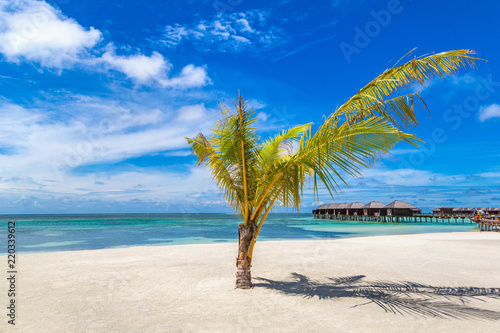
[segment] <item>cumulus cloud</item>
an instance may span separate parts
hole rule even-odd
[[[118,107],[109,101],[101,100],[99,109],[101,116],[94,118],[88,115],[56,120],[50,119],[44,110],[28,109],[9,103],[0,104],[1,129],[0,136],[0,145],[3,149],[0,153],[0,174],[5,178],[22,178],[29,174],[34,180],[46,179],[57,181],[61,176],[79,167],[87,165],[117,162],[136,157],[169,151],[176,151],[187,148],[185,136],[193,137],[201,130],[208,130],[215,120],[216,112],[208,109],[202,104],[182,107],[174,111],[166,111],[138,107],[132,110]],[[77,111],[87,109],[86,103],[79,102],[71,108]],[[90,108],[96,108],[94,100]]]
[[[105,47],[100,47],[99,43],[102,39],[102,33],[93,27],[85,28],[72,19],[65,16],[57,9],[43,1],[29,0],[5,0],[0,3],[0,52],[7,61],[18,63],[22,61],[33,62],[45,68],[61,70],[79,65],[91,70],[99,71],[102,67],[120,72],[137,84],[152,84],[156,83],[163,87],[180,88],[200,87],[210,83],[205,67],[197,67],[191,64],[184,67],[179,76],[168,78],[172,66],[159,52],[153,52],[151,56],[147,56],[140,53],[129,55],[116,55],[115,48],[111,42]]]
[[[480,121],[484,121],[488,119],[495,118],[499,118],[500,116],[500,105],[498,104],[492,104],[490,105],[485,107],[481,107],[479,111],[479,117]]]
[[[157,52],[153,52],[151,56],[147,56],[140,54],[136,55],[122,56],[115,55],[114,50],[105,52],[98,60],[114,69],[123,73],[137,84],[149,84],[156,83],[163,87],[178,88],[182,89],[187,88],[204,86],[211,83],[205,68],[195,66],[191,64],[184,67],[179,75],[174,77],[169,78],[168,74],[172,66],[162,55]]]
[[[64,102],[64,107],[73,112],[53,118],[50,111],[55,105],[48,105],[48,109],[39,103],[38,108],[25,107],[0,100],[0,190],[1,212],[39,212],[44,209],[58,211],[64,207],[70,210],[87,201],[89,207],[106,206],[106,204],[139,199],[143,201],[144,206],[168,201],[171,207],[160,207],[160,211],[175,210],[175,205],[185,207],[191,196],[207,193],[204,200],[215,200],[219,193],[206,170],[183,166],[177,171],[167,171],[157,167],[143,168],[125,162],[118,168],[111,165],[142,156],[186,156],[190,154],[184,136],[193,137],[200,131],[208,131],[217,117],[217,111],[206,108],[204,104],[196,104],[179,107],[167,106],[163,109],[96,97],[76,95],[72,100]]]
[[[149,168],[137,168],[132,171],[121,171],[110,173],[88,174],[65,174],[63,179],[57,182],[41,181],[37,183],[33,182],[25,182],[24,187],[20,187],[20,182],[9,179],[0,179],[0,201],[2,205],[0,209],[1,213],[17,213],[21,211],[29,213],[46,213],[63,212],[74,213],[103,212],[173,212],[188,213],[200,210],[202,212],[213,209],[215,204],[221,210],[227,209],[222,196],[207,170],[190,167],[181,172],[163,172]]]
[[[214,17],[211,21],[201,20],[190,25],[169,25],[164,28],[164,36],[160,42],[169,47],[175,47],[185,41],[191,42],[198,48],[204,51],[239,52],[251,50],[261,51],[264,49],[271,49],[277,46],[284,38],[284,34],[280,29],[270,25],[268,21],[269,12],[253,10],[245,12],[226,14],[228,13],[220,13]]]
[[[102,55],[102,60],[115,69],[123,73],[128,77],[135,80],[140,83],[144,83],[153,80],[157,80],[164,75],[167,70],[170,69],[171,65],[165,61],[164,57],[155,51],[150,57],[144,55],[118,56],[113,53],[108,51]]]
[[[184,67],[181,72],[178,76],[167,79],[163,79],[159,80],[160,84],[165,87],[182,88],[198,87],[207,85],[212,83],[204,67],[197,67],[191,64]]]
[[[93,27],[86,29],[72,19],[66,17],[58,10],[43,1],[25,0],[18,1],[3,1],[0,5],[0,51],[8,61],[16,62],[23,60],[38,62],[44,67],[61,68],[67,67],[72,64],[96,45],[102,38],[101,32]]]

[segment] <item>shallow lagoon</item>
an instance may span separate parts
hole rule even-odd
[[[231,242],[236,242],[239,218],[232,214],[95,214],[91,215],[6,215],[0,216],[1,221],[16,221],[16,251],[22,253],[105,249],[137,246],[150,246]],[[259,236],[259,241],[280,240],[333,239],[370,236],[446,232],[464,232],[477,230],[476,224],[466,223],[382,223],[327,220],[314,219],[311,214],[274,214],[269,216]],[[0,243],[6,243],[6,239],[2,239]]]

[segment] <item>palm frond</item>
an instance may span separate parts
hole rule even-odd
[[[293,142],[298,140],[302,135],[305,132],[311,127],[312,123],[307,124],[295,126],[278,134],[262,143],[259,150],[259,167],[262,169],[268,168],[273,165],[273,163],[281,158],[284,151],[290,152],[290,150],[293,146]]]
[[[198,158],[197,165],[208,167],[232,208],[244,217],[244,223],[262,223],[274,205],[299,209],[304,186],[312,183],[314,196],[319,196],[319,182],[323,185],[333,197],[343,184],[347,185],[346,177],[360,177],[363,169],[371,167],[378,157],[402,140],[416,145],[419,139],[403,130],[419,124],[415,115],[416,106],[424,103],[417,91],[399,95],[395,94],[402,88],[415,84],[423,84],[434,77],[444,77],[467,67],[475,67],[475,50],[456,50],[413,59],[403,64],[386,70],[325,119],[324,123],[312,134],[312,123],[292,127],[260,143],[253,124],[256,120],[255,111],[251,109],[239,94],[234,111],[221,104],[222,119],[216,123],[208,139],[201,133],[193,139],[187,139],[192,151]]]
[[[356,178],[361,175],[361,169],[369,167],[382,152],[386,152],[402,139],[411,142],[418,140],[414,135],[402,132],[393,126],[390,122],[378,117],[372,117],[352,124],[345,122],[341,124],[339,119],[333,122],[323,124],[312,137],[304,133],[298,151],[288,159],[276,164],[274,168],[270,168],[259,187],[260,196],[256,208],[264,204],[268,197],[278,196],[278,201],[285,206],[298,208],[300,201],[299,189],[309,177],[320,180],[332,196],[337,193],[340,186],[339,182],[347,184],[342,173]],[[314,191],[317,195],[318,189],[316,184]]]
[[[389,150],[402,140],[413,142],[418,139],[413,135],[403,132],[394,127],[390,122],[382,118],[374,116],[353,124],[345,123],[339,124],[338,119],[335,124],[325,124],[308,140],[304,144],[294,162],[299,163],[308,167],[314,172],[314,177],[319,177],[332,197],[340,187],[338,181],[348,185],[341,173],[358,178],[361,174],[361,169],[370,167],[380,154]],[[314,193],[318,193],[317,186]]]
[[[329,118],[329,120],[345,115],[348,121],[352,121],[359,118],[359,113],[374,106],[384,103],[385,98],[394,94],[399,89],[417,83],[422,85],[435,77],[443,77],[457,72],[467,67],[476,68],[475,60],[482,60],[473,56],[478,52],[471,50],[456,50],[440,53],[420,58],[415,58],[401,65],[386,70],[370,82],[336,110]],[[405,126],[416,125],[414,110],[414,104],[409,105],[407,100],[404,106],[399,104],[401,113],[394,115],[397,117],[385,118],[396,124],[398,120],[402,120]],[[422,99],[411,99],[412,102],[417,102]],[[377,115],[386,117],[388,115],[381,113]],[[378,109],[372,109],[374,112]]]
[[[209,168],[216,183],[224,192],[225,198],[233,209],[240,212],[244,207],[243,206],[244,199],[242,193],[241,188],[238,184],[238,177],[236,176],[230,161],[220,158],[220,154],[216,151],[212,145],[202,133],[199,133],[194,139],[186,138],[191,147],[191,151],[198,157],[197,166],[205,166]]]
[[[258,157],[257,144],[259,140],[252,125],[256,120],[255,113],[244,101],[239,95],[233,112],[222,103],[221,107],[222,119],[217,122],[212,130],[212,135],[208,140],[201,134],[194,139],[188,139],[188,143],[198,158],[198,165],[208,165],[219,187],[224,190],[225,195],[239,214],[243,214],[245,225],[249,220],[249,214],[252,210],[249,201],[255,184],[256,166]]]

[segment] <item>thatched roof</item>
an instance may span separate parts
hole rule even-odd
[[[335,208],[338,209],[344,209],[349,208],[349,205],[351,204],[345,203],[339,203],[337,207]]]
[[[353,209],[359,209],[364,207],[364,204],[360,202],[353,202],[355,203],[351,203],[348,208]]]
[[[402,209],[406,209],[419,210],[418,208],[408,203],[401,201],[396,200],[385,206],[382,202],[372,201],[365,205],[360,202],[354,202],[349,204],[347,203],[342,203],[326,204],[318,206],[316,210],[325,209],[368,209],[372,208],[379,209],[383,208]],[[435,212],[437,208],[433,210]],[[485,210],[487,209],[482,208]],[[497,209],[500,210],[500,208]]]
[[[383,203],[375,201],[372,201],[362,207],[363,208],[367,209],[374,208],[383,208],[386,206]]]
[[[333,209],[338,208],[336,207],[340,204],[336,203],[334,204],[332,204],[328,205],[327,209]]]
[[[339,207],[336,207],[340,204],[336,203],[334,204],[327,204],[321,205],[315,210],[324,209],[334,209]]]
[[[418,208],[404,201],[395,200],[384,207],[384,208],[393,209],[418,209]]]

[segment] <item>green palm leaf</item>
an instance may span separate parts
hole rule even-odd
[[[329,118],[335,118],[341,115],[345,115],[349,121],[359,117],[359,113],[371,108],[375,105],[383,104],[385,98],[394,94],[401,88],[416,84],[422,85],[435,77],[443,77],[457,72],[461,69],[465,69],[467,66],[475,68],[475,60],[482,60],[472,56],[478,53],[472,50],[454,50],[440,53],[417,59],[416,57],[404,64],[386,70],[370,82],[336,110],[336,112]],[[399,105],[401,113],[389,119],[392,123],[398,123],[399,120],[408,125],[417,125],[414,113],[414,105],[400,99],[401,104]],[[382,113],[378,115],[386,117]],[[415,102],[420,101],[419,97]],[[414,102],[412,98],[410,102]]]
[[[423,84],[434,77],[444,77],[468,66],[475,67],[474,50],[456,50],[411,60],[404,64],[386,70],[357,93],[326,118],[324,123],[312,134],[312,123],[295,126],[261,142],[253,125],[256,120],[255,113],[238,94],[234,112],[222,104],[222,119],[216,123],[209,138],[200,133],[194,139],[186,138],[191,150],[198,158],[197,165],[208,167],[230,206],[243,217],[244,223],[240,225],[240,240],[237,267],[249,271],[254,243],[268,215],[275,205],[299,210],[304,187],[312,182],[314,196],[319,197],[319,183],[322,183],[332,197],[338,193],[341,184],[347,185],[346,177],[360,177],[363,169],[371,167],[380,155],[394,147],[401,140],[416,145],[419,139],[404,130],[418,124],[415,114],[415,105],[425,104],[417,92],[396,96],[398,89],[415,84]],[[250,275],[242,274],[247,279]]]

